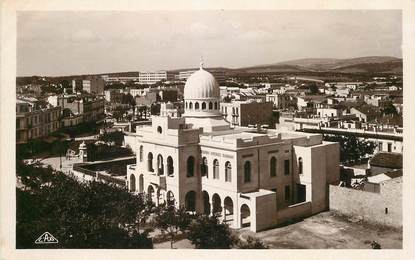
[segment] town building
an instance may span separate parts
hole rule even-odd
[[[100,77],[96,76],[94,76],[90,77],[86,78],[88,79],[82,80],[82,89],[86,92],[92,94],[103,95],[104,93],[104,88],[105,84],[104,80]]]
[[[223,70],[219,70],[205,69],[213,75],[218,83],[222,83],[226,81],[226,78],[225,73]],[[180,71],[178,77],[179,80],[186,81],[193,73],[197,71],[197,69],[193,69],[195,70]]]
[[[289,131],[264,130],[241,127],[232,128],[230,123],[225,121],[222,114],[218,84],[213,75],[201,67],[199,71],[194,72],[187,80],[184,90],[184,115],[179,117],[169,111],[170,106],[164,106],[159,116],[152,116],[151,125],[136,127],[135,140],[137,159],[136,164],[127,166],[127,187],[132,192],[147,193],[157,205],[165,203],[185,207],[188,211],[209,214],[218,214],[223,221],[234,228],[249,226],[252,231],[260,231],[291,220],[295,218],[305,217],[328,209],[328,184],[339,182],[339,143],[323,142],[321,134],[308,134]]]
[[[142,84],[154,84],[156,83],[165,81],[170,80],[172,75],[166,71],[162,70],[164,71],[146,72],[139,72],[139,83]]]
[[[22,99],[18,98],[16,104],[16,143],[19,144],[26,143],[34,139],[47,136],[52,133],[60,129],[61,125],[60,116],[61,108],[48,106],[44,107],[39,107],[37,100],[33,99]]]
[[[223,114],[223,118],[228,122],[233,125],[243,126],[256,125],[272,125],[273,121],[273,103],[269,102],[258,102],[254,100],[247,101],[234,101],[227,103],[222,102],[220,105],[221,113]]]
[[[103,120],[105,116],[104,113],[105,99],[93,96],[83,95],[71,95],[63,94],[61,95],[56,95],[48,97],[48,103],[55,107],[61,107],[62,111],[66,109],[70,110],[73,115],[82,115],[82,122],[99,122]]]
[[[102,75],[101,77],[105,82],[105,83],[110,85],[116,83],[125,84],[129,82],[137,82],[139,81],[139,77],[137,76],[116,76]]]
[[[117,89],[108,89],[110,90],[105,90],[104,93],[105,100],[108,102],[116,103],[120,103],[122,102],[122,98],[123,94],[121,90]]]

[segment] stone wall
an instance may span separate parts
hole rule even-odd
[[[309,216],[312,214],[311,207],[311,203],[309,202],[302,202],[304,203],[300,203],[292,205],[284,209],[277,212],[277,216],[278,222],[279,225],[287,222],[293,220],[300,218],[304,218]]]
[[[374,223],[400,228],[402,227],[402,177],[380,183],[380,193],[363,191],[354,189],[330,185],[329,184],[330,201],[329,199],[330,210],[334,210],[345,215],[362,217],[364,221]]]

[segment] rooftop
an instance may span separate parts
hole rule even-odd
[[[375,155],[369,162],[370,165],[373,166],[389,168],[396,169],[402,169],[402,154],[398,153],[394,153],[380,152]]]

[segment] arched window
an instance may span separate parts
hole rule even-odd
[[[303,161],[302,157],[299,157],[298,162],[298,172],[299,174],[303,174]]]
[[[163,158],[161,154],[160,153],[157,157],[157,174],[160,175],[164,175],[164,171]]]
[[[202,109],[205,110],[206,108],[206,103],[204,102],[202,102]]]
[[[213,108],[213,103],[211,102],[209,102],[209,110],[212,110]]]
[[[232,115],[236,114],[235,113],[235,108],[233,106],[232,111]]]
[[[215,179],[219,179],[219,162],[216,158],[213,162],[213,178]]]
[[[132,175],[131,173],[130,178],[130,191],[135,192],[136,190],[136,179],[133,173]]]
[[[157,127],[157,132],[161,134],[162,132],[162,127],[160,126]]]
[[[231,164],[228,160],[225,164],[225,182],[231,182],[231,177],[232,171]]]
[[[143,147],[144,146],[140,145],[139,152],[139,161],[142,162],[143,160]]]
[[[174,171],[173,160],[171,156],[170,155],[167,159],[167,172],[168,176],[172,176],[174,173]]]
[[[187,110],[188,106],[188,102],[185,102],[185,107]]]
[[[277,161],[275,157],[273,156],[270,160],[270,175],[271,177],[275,177],[277,174]]]
[[[150,152],[148,155],[148,171],[153,172],[154,172],[153,165],[153,154]]]
[[[191,102],[189,102],[189,109],[193,109],[193,103]]]
[[[219,109],[218,108],[218,102],[213,103],[215,104],[214,107],[215,110]]]
[[[187,160],[187,177],[193,177],[194,175],[194,158],[193,156],[189,156]]]
[[[250,161],[246,161],[244,165],[244,182],[246,183],[251,182],[251,165]]]
[[[204,176],[208,177],[208,167],[207,158],[205,157],[203,157],[201,161],[201,175]]]
[[[199,103],[197,101],[195,104],[195,109],[199,109]]]

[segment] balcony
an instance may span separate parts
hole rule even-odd
[[[160,187],[161,188],[166,189],[166,176],[162,175],[164,176],[154,175],[156,174],[151,174],[150,173],[149,178],[150,183],[154,184]]]

